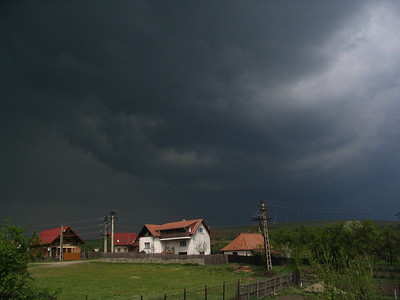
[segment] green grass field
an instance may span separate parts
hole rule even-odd
[[[254,267],[254,270],[242,269],[237,265],[202,266],[192,265],[125,264],[103,263],[96,261],[91,261],[70,265],[66,262],[52,264],[38,263],[29,264],[29,269],[38,287],[47,289],[51,292],[58,290],[57,299],[140,299],[141,294],[145,299],[163,299],[164,294],[168,294],[168,299],[183,299],[183,290],[186,289],[188,294],[193,295],[189,299],[195,299],[194,294],[203,294],[206,285],[210,294],[208,299],[221,299],[222,285],[225,281],[228,295],[234,295],[237,281],[255,280],[263,275],[260,268]],[[200,297],[197,299],[204,299],[204,296]],[[211,294],[215,294],[214,298]]]

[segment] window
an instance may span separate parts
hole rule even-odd
[[[144,245],[145,250],[146,249],[150,249],[150,242],[145,242]]]
[[[199,227],[198,230],[199,233],[203,233],[203,227]]]
[[[180,241],[180,247],[186,247],[186,241],[184,240],[182,241]]]

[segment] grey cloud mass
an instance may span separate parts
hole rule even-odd
[[[99,224],[98,218],[115,208],[120,216],[120,231],[137,231],[143,223],[159,223],[188,218],[203,218],[214,227],[249,224],[261,198],[270,202],[270,212],[277,222],[325,219],[377,219],[394,220],[399,209],[400,126],[400,6],[398,1],[378,1],[145,1],[58,1],[4,1],[0,6],[1,128],[0,217],[12,217],[15,223],[40,229],[50,224],[73,223],[87,236],[95,236],[98,229],[79,222]]]

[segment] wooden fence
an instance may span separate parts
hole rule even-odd
[[[78,253],[72,253],[66,252],[64,253],[63,254],[63,260],[65,261],[80,260],[80,255],[82,254]]]
[[[238,284],[237,299],[238,300],[256,299],[260,298],[277,293],[281,291],[285,288],[291,287],[293,284],[293,274],[285,274],[287,275],[282,275],[270,278],[266,278],[265,280],[259,281],[255,283],[245,284]]]
[[[204,287],[197,289],[183,289],[178,291],[166,293],[161,295],[138,295],[122,296],[114,295],[113,299],[122,300],[128,299],[131,300],[244,300],[261,298],[279,292],[285,288],[292,286],[292,274],[288,274],[270,278],[250,284],[242,284],[238,279],[237,283],[225,283],[215,286],[209,286],[205,285]],[[96,299],[89,296],[91,295],[86,295],[85,299],[87,300]]]
[[[80,258],[81,260],[88,259],[99,259],[101,256],[101,252],[89,251],[82,251],[80,254]]]

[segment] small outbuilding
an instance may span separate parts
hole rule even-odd
[[[249,233],[240,233],[234,240],[220,250],[223,254],[230,255],[248,256],[252,256],[258,251],[262,250],[264,246],[264,239],[261,234]]]

